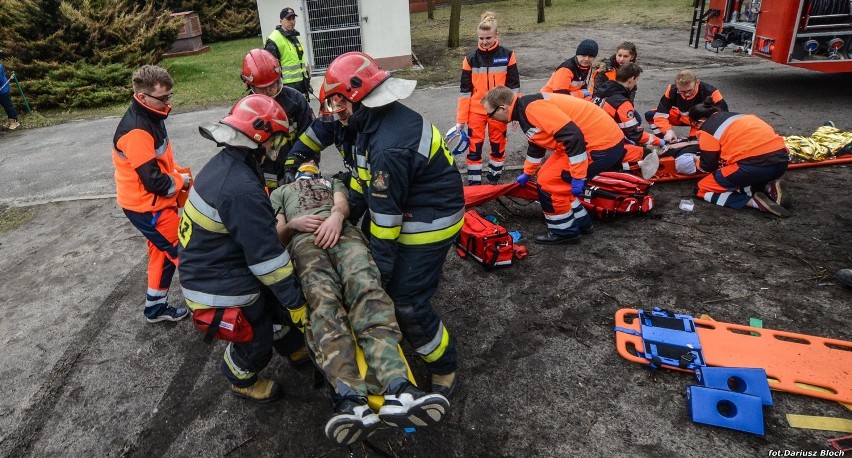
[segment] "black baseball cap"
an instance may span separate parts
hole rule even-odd
[[[297,16],[293,8],[287,7],[283,9],[282,10],[280,14],[280,19],[288,18]]]

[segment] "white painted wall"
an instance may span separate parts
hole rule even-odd
[[[408,0],[360,0],[360,10],[362,18],[362,44],[364,52],[376,58],[393,57],[411,55],[411,39],[409,9]]]
[[[363,51],[375,58],[406,56],[411,55],[411,38],[408,0],[360,0],[359,9],[361,14],[362,40]],[[288,6],[296,10],[297,18],[296,29],[300,32],[302,41],[308,53],[308,61],[312,62],[313,54],[308,33],[305,13],[304,0],[256,0],[259,14],[262,37],[260,48],[267,37],[281,21],[279,17],[281,9]]]

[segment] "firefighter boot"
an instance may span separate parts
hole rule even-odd
[[[361,396],[346,396],[335,399],[334,406],[335,413],[326,424],[324,431],[327,437],[339,445],[348,445],[366,439],[378,426],[380,422],[379,417],[370,408],[365,397]]]
[[[449,400],[453,398],[457,393],[460,385],[456,372],[454,372],[445,375],[433,374],[431,378],[432,392],[440,394]]]
[[[534,240],[534,243],[546,245],[569,244],[579,244],[581,239],[580,232],[574,235],[562,236],[557,235],[548,230],[545,234],[537,235]]]
[[[278,400],[282,394],[280,386],[274,381],[262,378],[258,378],[253,385],[246,387],[239,387],[232,384],[231,389],[235,396],[240,397],[261,403],[266,403]]]

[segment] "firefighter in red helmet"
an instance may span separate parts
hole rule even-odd
[[[230,341],[225,350],[221,368],[234,394],[259,402],[276,400],[282,394],[276,382],[258,377],[258,373],[269,363],[273,348],[284,356],[305,342],[302,334],[292,323],[302,323],[305,311],[305,301],[293,271],[293,264],[287,251],[280,243],[276,231],[274,214],[262,178],[259,161],[265,156],[274,160],[280,143],[290,134],[288,118],[276,101],[264,95],[250,95],[238,101],[227,117],[217,124],[199,128],[201,135],[223,147],[201,170],[189,195],[179,227],[179,269],[183,294],[187,304],[194,312],[195,324],[208,323],[206,339],[215,337]],[[231,336],[222,336],[219,330],[231,327]]]
[[[393,78],[368,55],[351,51],[335,59],[328,68],[322,88],[328,100],[345,108],[350,129],[357,133],[350,161],[356,165],[356,179],[361,183],[360,190],[350,189],[350,201],[357,203],[352,208],[369,208],[371,251],[379,268],[383,283],[394,302],[397,319],[404,335],[430,368],[433,391],[451,398],[458,386],[456,374],[457,356],[455,340],[433,308],[431,299],[436,290],[447,253],[463,224],[464,200],[461,177],[438,129],[416,112],[399,102],[413,93],[416,82]],[[362,215],[353,211],[350,220],[357,221]]]
[[[290,131],[285,140],[281,145],[281,150],[276,161],[267,159],[263,161],[262,168],[266,185],[271,189],[278,187],[279,183],[291,182],[298,165],[294,161],[287,162],[288,153],[298,136],[307,130],[314,118],[313,111],[302,93],[291,87],[282,84],[281,76],[282,72],[279,60],[268,51],[261,49],[253,49],[244,58],[241,75],[241,79],[252,93],[264,95],[275,99],[284,111],[290,124]]]

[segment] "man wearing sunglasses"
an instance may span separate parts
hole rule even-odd
[[[133,98],[130,106],[119,123],[114,135],[112,157],[114,165],[118,204],[131,222],[147,239],[149,257],[148,270],[148,282],[144,314],[149,323],[181,320],[189,314],[185,307],[174,308],[167,304],[167,295],[177,263],[178,219],[178,192],[191,186],[192,179],[187,169],[181,169],[175,161],[170,141],[164,123],[171,109],[170,101],[172,97],[173,81],[167,71],[157,66],[146,65],[136,70],[132,76]]]
[[[670,143],[677,141],[677,134],[673,131],[673,126],[690,126],[689,137],[694,138],[697,134],[697,128],[691,125],[688,115],[689,110],[693,107],[702,103],[707,97],[711,97],[716,106],[722,111],[728,111],[728,106],[720,91],[711,85],[699,80],[691,70],[683,70],[676,75],[675,84],[669,84],[660,100],[657,109],[646,112],[644,117],[650,126],[652,133]]]

